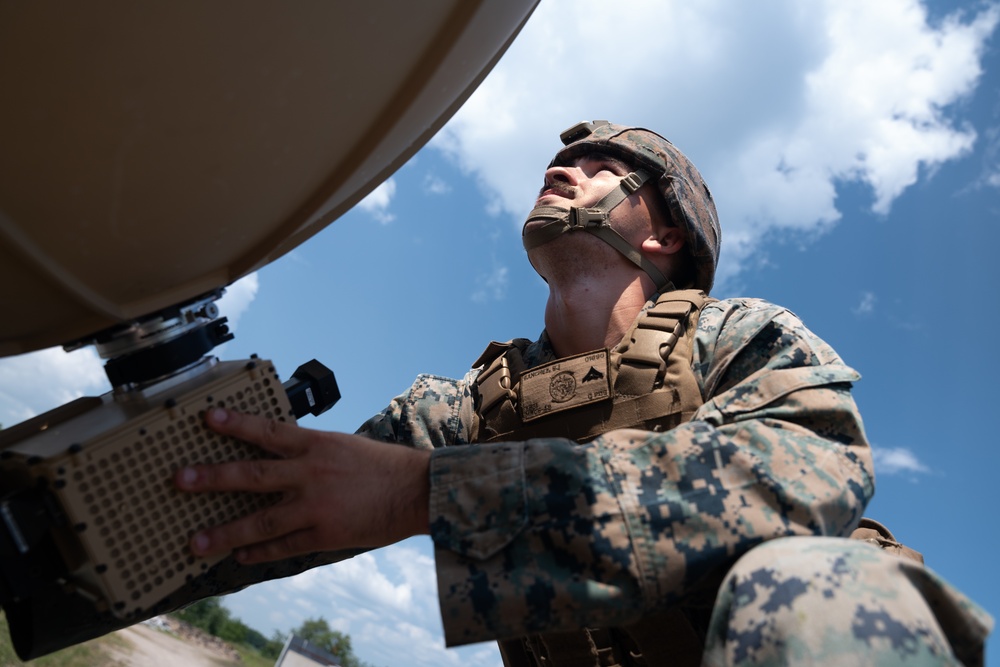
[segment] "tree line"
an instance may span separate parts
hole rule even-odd
[[[223,606],[219,598],[213,597],[200,600],[172,614],[176,618],[230,643],[248,645],[266,657],[276,660],[289,636],[276,630],[269,639],[258,631],[248,626],[239,619],[233,617],[230,611]],[[372,667],[357,658],[354,654],[349,635],[330,628],[326,620],[320,617],[308,619],[290,632],[336,656],[343,667]]]

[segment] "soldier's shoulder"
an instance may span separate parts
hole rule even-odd
[[[721,371],[730,369],[734,359],[740,358],[747,368],[755,370],[765,365],[814,366],[833,364],[844,365],[833,348],[806,327],[798,316],[785,307],[757,298],[730,298],[709,303],[703,308],[695,335],[696,343],[694,353],[695,367],[718,381]],[[709,370],[710,365],[714,365],[715,373]]]
[[[785,326],[800,324],[798,317],[786,308],[763,299],[747,297],[732,297],[708,302],[702,309],[699,319],[699,331],[720,333],[723,329],[729,330],[738,329],[748,333],[759,329],[767,323],[777,321]]]

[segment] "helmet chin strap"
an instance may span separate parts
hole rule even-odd
[[[538,206],[531,211],[522,230],[522,241],[525,249],[530,250],[547,243],[565,233],[577,231],[585,231],[603,240],[648,274],[658,290],[673,289],[672,283],[652,262],[610,226],[610,212],[649,180],[649,174],[640,168],[629,174],[614,188],[591,207],[577,207],[565,208],[553,206]],[[528,223],[540,220],[548,220],[544,224],[526,232]]]

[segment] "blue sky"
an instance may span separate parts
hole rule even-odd
[[[288,255],[232,286],[223,308],[236,322],[236,339],[218,353],[224,358],[241,359],[253,352],[274,360],[284,377],[314,356],[336,371],[344,397],[330,413],[301,423],[312,428],[351,431],[424,372],[460,376],[490,340],[539,334],[546,291],[525,260],[518,233],[562,129],[579,120],[598,118],[651,127],[670,138],[698,164],[717,198],[723,229],[723,256],[715,296],[757,296],[789,307],[864,377],[854,388],[877,459],[878,492],[867,514],[886,523],[902,541],[923,552],[929,565],[993,613],[1000,616],[1000,577],[994,564],[1000,458],[990,407],[996,403],[1000,353],[991,338],[1000,325],[990,295],[1000,283],[994,250],[1000,240],[1000,42],[996,37],[1000,5],[969,1],[919,3],[914,0],[737,3],[577,2],[546,0],[488,80],[432,142],[354,210]],[[377,665],[500,664],[492,645],[444,650],[429,539],[414,540],[288,580],[258,585],[226,599],[236,616],[267,634],[319,615],[352,636],[358,657]],[[98,362],[89,351],[66,354],[58,349],[0,360],[0,423],[9,425],[82,394],[101,393],[107,386]]]

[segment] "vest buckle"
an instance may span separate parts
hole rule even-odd
[[[516,399],[516,394],[512,389],[512,377],[506,355],[499,357],[499,363],[495,363],[483,371],[477,381],[481,403],[479,407],[481,414],[487,413],[506,399],[514,403]]]

